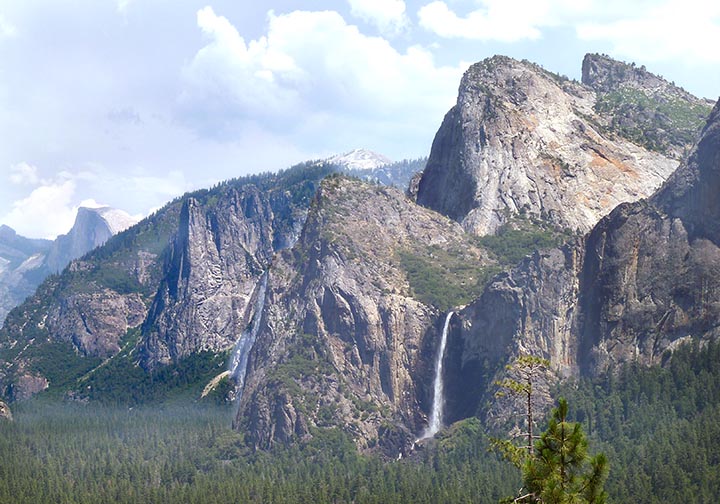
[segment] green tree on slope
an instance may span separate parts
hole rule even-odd
[[[567,421],[568,405],[566,400],[561,398],[558,408],[554,409],[547,429],[536,443],[534,452],[527,458],[523,467],[523,477],[526,493],[515,499],[510,499],[505,502],[519,502],[553,504],[604,504],[607,497],[603,487],[608,474],[608,463],[604,454],[599,454],[591,459],[587,451],[587,441],[580,424]]]

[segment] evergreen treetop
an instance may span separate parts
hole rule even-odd
[[[523,476],[526,494],[512,501],[549,504],[605,504],[607,496],[603,486],[608,474],[608,463],[604,454],[599,454],[591,459],[588,454],[588,444],[581,424],[567,421],[568,405],[567,400],[560,398],[558,407],[554,409],[547,429],[536,443],[534,453],[527,459],[523,468]]]

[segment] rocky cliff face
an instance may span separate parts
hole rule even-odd
[[[596,91],[597,97],[594,107],[608,132],[613,132],[649,149],[660,152],[669,157],[680,160],[685,156],[702,128],[713,105],[710,101],[696,98],[685,90],[646,70],[644,66],[639,67],[614,60],[604,55],[589,54],[584,57],[582,68],[582,83]]]
[[[29,239],[19,236],[8,226],[0,226],[0,325],[4,320],[8,312],[33,293],[38,286],[49,274],[61,272],[72,260],[80,257],[89,251],[105,243],[109,238],[134,224],[136,220],[123,211],[108,207],[96,208],[86,208],[80,207],[75,222],[68,234],[59,236],[54,241]]]
[[[699,142],[687,160],[649,200],[621,205],[598,223],[586,237],[562,249],[539,252],[508,274],[497,277],[478,300],[462,311],[450,343],[457,373],[448,379],[456,384],[456,417],[472,414],[481,401],[463,393],[473,382],[487,399],[492,380],[508,356],[528,353],[549,358],[556,376],[596,374],[625,362],[660,364],[678,344],[693,339],[714,339],[720,336],[720,237],[720,205],[716,196],[720,188],[720,108],[718,104],[712,113]]]
[[[495,382],[510,357],[526,354],[544,357],[551,361],[554,373],[546,378],[577,375],[578,340],[576,323],[583,254],[582,240],[578,239],[561,248],[536,252],[511,271],[495,277],[479,298],[460,311],[449,338],[448,359],[450,372],[448,376],[448,416],[455,420],[478,414],[496,390]],[[494,408],[488,413],[492,416],[496,412]]]
[[[595,372],[620,361],[635,360],[648,364],[660,362],[666,350],[671,349],[679,342],[692,338],[715,338],[719,335],[718,324],[720,313],[720,205],[717,195],[720,190],[720,106],[716,105],[698,143],[686,161],[648,202],[621,206],[595,228],[587,239],[581,307],[584,315],[580,331],[585,360],[580,362],[588,371]]]
[[[435,138],[429,159],[418,189],[417,202],[438,211],[461,223],[466,230],[480,235],[493,233],[512,216],[522,213],[546,219],[561,227],[586,232],[619,203],[636,200],[651,195],[678,165],[676,161],[660,153],[652,151],[610,131],[595,105],[599,97],[593,89],[552,74],[531,63],[497,56],[471,66],[464,76],[460,85],[457,104],[448,112]]]
[[[250,297],[260,276],[268,268],[273,252],[273,212],[268,199],[255,185],[238,190],[234,189],[209,209],[194,198],[185,199],[180,215],[179,228],[165,266],[165,276],[151,308],[144,330],[143,362],[148,368],[158,364],[168,364],[192,353],[203,351],[220,352],[231,348],[248,323],[248,310]]]
[[[432,250],[436,258],[450,251],[479,266],[492,263],[482,251],[474,246],[458,225],[407,200],[401,192],[338,177],[326,180],[319,191],[300,240],[296,247],[277,258],[270,272],[266,303],[257,340],[250,355],[245,385],[235,425],[247,433],[258,448],[311,436],[314,428],[343,426],[363,448],[378,444],[395,455],[408,447],[425,426],[431,400],[432,361],[443,317],[434,306],[420,301],[408,277],[403,257]]]
[[[263,175],[229,181],[210,190],[197,192],[178,199],[132,228],[110,239],[105,245],[74,261],[60,274],[47,279],[30,299],[11,312],[0,333],[0,392],[13,400],[26,398],[49,386],[72,388],[78,378],[92,367],[116,356],[124,346],[134,357],[126,362],[133,367],[138,361],[148,372],[202,351],[221,354],[230,350],[252,315],[248,309],[248,301],[262,272],[268,267],[274,251],[292,245],[297,239],[311,198],[320,179],[333,171],[332,167],[307,165],[287,170],[276,175]],[[87,211],[79,220],[89,226],[100,213]],[[64,361],[61,365],[51,359],[52,354]]]
[[[129,215],[121,210],[113,209],[109,207],[91,208],[80,207],[73,226],[67,234],[59,236],[53,243],[47,255],[46,262],[47,269],[52,273],[58,273],[68,265],[72,260],[80,257],[89,251],[104,244],[111,237],[138,222]]]
[[[0,229],[0,325],[3,322],[8,312],[33,292],[47,272],[43,265],[46,254],[52,243],[48,240],[33,240],[17,235],[15,231],[8,226],[2,225]]]

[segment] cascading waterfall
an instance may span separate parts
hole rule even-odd
[[[450,322],[454,312],[450,311],[447,315],[445,320],[439,349],[436,361],[436,370],[434,384],[434,395],[430,421],[426,429],[420,439],[425,439],[433,437],[439,431],[442,426],[443,417],[444,401],[443,370],[443,362]]]
[[[238,403],[242,396],[250,350],[254,345],[259,330],[265,303],[269,270],[265,270],[255,287],[257,292],[252,321],[250,327],[245,330],[235,344],[228,368],[229,375],[236,385],[236,398]],[[277,244],[276,251],[292,248],[298,240],[307,215],[307,210],[305,216],[294,223],[292,232]]]
[[[235,381],[237,388],[237,400],[241,398],[243,389],[249,354],[255,342],[260,326],[265,301],[268,278],[267,270],[260,279],[256,287],[257,293],[252,322],[249,328],[244,331],[236,342],[228,368],[231,378]]]

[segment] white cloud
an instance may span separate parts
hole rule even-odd
[[[59,182],[40,186],[33,190],[26,198],[13,202],[11,211],[3,217],[2,221],[14,229],[22,235],[32,237],[54,238],[60,234],[67,233],[72,226],[78,207],[71,205],[76,186],[72,179]]]
[[[185,89],[180,99],[185,111],[184,118],[207,133],[228,128],[233,135],[237,134],[233,127],[255,123],[278,134],[299,136],[293,140],[318,142],[324,137],[340,137],[344,131],[361,128],[362,123],[390,121],[398,128],[413,128],[420,120],[434,129],[445,112],[453,104],[460,77],[468,65],[463,62],[456,67],[437,67],[431,53],[422,47],[414,46],[403,52],[396,51],[385,38],[366,36],[334,11],[313,12],[297,11],[281,15],[269,14],[267,35],[247,43],[228,20],[207,7],[198,12],[198,24],[210,42],[199,51],[184,71]]]
[[[90,198],[81,201],[78,206],[80,207],[87,208],[101,208],[109,206],[110,205],[99,203],[94,199]]]
[[[443,1],[438,0],[423,6],[418,13],[421,26],[432,32],[443,37],[472,39],[488,41],[513,42],[524,40],[535,40],[542,37],[542,27],[558,25],[569,14],[587,8],[588,1],[550,0],[480,0],[481,7],[462,17],[455,12]]]
[[[720,3],[715,0],[670,0],[659,2],[648,8],[625,17],[604,22],[588,22],[580,24],[577,29],[578,38],[585,40],[598,40],[609,41],[613,45],[615,54],[643,61],[683,60],[687,63],[701,64],[706,63],[715,64],[720,63]]]
[[[406,3],[402,0],[348,0],[351,8],[351,14],[374,24],[383,32],[396,32],[401,30],[409,23],[406,14]]]
[[[124,175],[115,175],[98,166],[76,171],[61,170],[46,178],[40,176],[38,168],[25,162],[12,166],[9,178],[16,185],[33,186],[29,192],[8,204],[9,211],[4,215],[0,215],[0,222],[8,225],[24,236],[54,239],[57,235],[67,233],[73,225],[79,207],[95,208],[114,205],[102,204],[87,195],[100,195],[103,199],[107,197],[123,200],[123,194],[141,195],[150,193],[155,201],[168,200],[184,192],[187,188],[181,174],[174,172],[165,177],[148,177],[136,174]]]
[[[116,0],[116,5],[118,13],[123,14],[123,15],[127,13],[127,10],[129,6],[133,1],[134,0]]]
[[[720,2],[713,0],[614,0],[479,0],[480,7],[461,16],[444,1],[437,0],[423,6],[418,13],[421,26],[441,37],[472,39],[485,41],[514,42],[540,39],[547,28],[564,27],[575,30],[579,39],[611,44],[613,55],[645,62],[670,61],[699,64],[720,62]]]
[[[143,121],[138,112],[133,107],[115,107],[108,112],[107,117],[110,121],[118,125],[126,124],[133,125],[139,125],[143,123]]]
[[[25,162],[20,162],[10,167],[10,172],[9,179],[13,184],[20,185],[36,185],[39,181],[38,171],[36,167]]]
[[[226,18],[216,15],[211,7],[206,7],[197,12],[197,24],[210,42],[197,53],[189,67],[185,67],[184,76],[186,89],[181,98],[181,104],[199,105],[200,113],[206,113],[211,118],[221,118],[228,114],[238,119],[266,116],[273,118],[294,111],[297,105],[297,97],[291,82],[300,78],[299,71],[290,57],[269,47],[268,39],[264,37],[246,44],[236,29]]]
[[[19,167],[11,176],[26,177],[21,180],[25,183],[33,181],[35,186],[29,194],[12,202],[10,211],[5,215],[0,215],[0,222],[8,225],[24,236],[54,239],[57,235],[67,233],[74,222],[79,207],[96,208],[108,206],[124,210],[125,199],[130,195],[141,202],[150,201],[154,203],[145,207],[157,206],[156,202],[166,202],[192,189],[183,172],[175,170],[159,175],[138,168],[122,173],[113,173],[100,166],[95,166],[90,170],[67,171],[63,170],[54,174],[50,180],[37,177],[37,168],[20,162]],[[143,214],[135,213],[134,217],[139,221]],[[94,197],[99,197],[101,201],[111,201],[111,203],[100,203]]]
[[[17,36],[18,32],[17,28],[11,23],[0,13],[0,38],[12,38]]]

